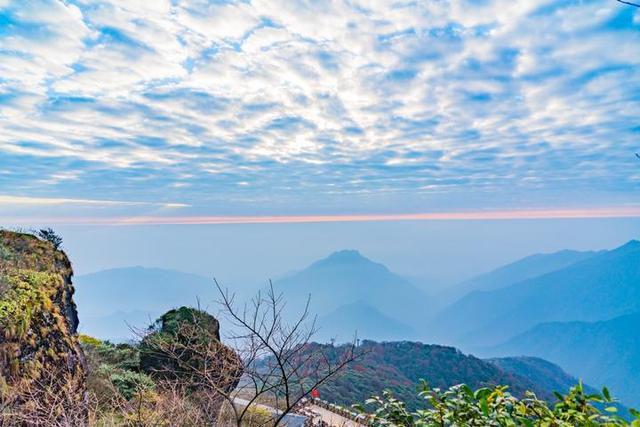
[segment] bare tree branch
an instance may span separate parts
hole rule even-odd
[[[638,3],[631,2],[623,0],[616,0],[617,2],[628,5],[640,8],[640,4]]]
[[[180,323],[172,329],[170,335],[154,332],[141,334],[142,343],[149,358],[157,357],[160,362],[156,364],[155,375],[196,395],[200,405],[207,408],[200,413],[220,415],[224,406],[228,417],[224,419],[239,427],[247,424],[249,418],[254,419],[257,408],[272,407],[269,425],[274,427],[282,424],[290,413],[297,410],[302,400],[310,395],[312,391],[329,381],[360,356],[354,341],[346,350],[336,354],[332,348],[312,343],[312,339],[317,330],[315,317],[310,317],[310,297],[305,303],[301,314],[288,322],[289,316],[285,311],[285,302],[282,294],[276,292],[271,280],[266,291],[258,293],[244,304],[238,304],[236,296],[214,279],[219,296],[220,313],[231,325],[226,345],[219,341],[216,331],[211,331],[206,316],[195,316],[188,322]]]

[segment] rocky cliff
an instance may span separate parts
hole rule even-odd
[[[0,403],[0,425],[22,424],[53,425],[82,425],[86,423],[86,400],[84,356],[77,339],[78,315],[73,301],[72,268],[67,256],[51,243],[29,234],[0,231]]]

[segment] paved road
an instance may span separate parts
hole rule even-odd
[[[278,415],[282,412],[269,406],[257,403],[252,403],[253,406],[262,409],[264,409],[274,414]],[[249,400],[243,399],[238,397],[234,397],[233,400],[237,405],[244,406],[246,407],[249,403]]]
[[[287,427],[301,427],[304,425],[305,417],[295,414],[286,414],[283,420],[286,423]],[[253,403],[253,406],[259,408],[264,409],[275,415],[281,415],[282,411],[266,405]],[[248,400],[236,397],[233,400],[236,405],[245,406],[249,404]]]
[[[312,405],[307,406],[307,409],[321,417],[321,419],[331,427],[365,427],[363,425],[334,413],[317,405]],[[288,414],[285,418],[285,422],[288,427],[293,427],[302,426],[304,423],[304,417],[293,414]],[[254,404],[254,406],[267,410],[276,415],[282,412],[269,406],[260,404]],[[235,397],[234,401],[237,405],[244,406],[248,405],[249,401],[247,400]]]
[[[321,407],[315,405],[311,405],[307,408],[315,413],[319,414],[324,422],[326,422],[329,426],[334,427],[365,427],[360,424],[325,409]]]

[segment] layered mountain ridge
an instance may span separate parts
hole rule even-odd
[[[403,277],[391,271],[384,265],[370,260],[355,250],[337,251],[323,259],[315,262],[306,268],[285,278],[275,282],[275,288],[286,296],[288,304],[299,307],[304,305],[309,297],[312,311],[322,318],[344,306],[348,306],[357,303],[368,305],[382,314],[417,330],[424,324],[427,317],[431,315],[430,308],[431,304],[428,296]],[[339,331],[343,335],[353,335],[355,329],[346,325]]]
[[[471,347],[497,344],[540,323],[554,321],[593,321],[609,319],[624,314],[640,310],[640,242],[634,240],[616,249],[598,254],[563,268],[492,291],[474,291],[450,305],[435,317],[431,324],[438,332],[433,339],[448,339],[448,343]]]

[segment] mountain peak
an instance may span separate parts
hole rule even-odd
[[[347,261],[351,262],[356,261],[364,261],[362,260],[371,261],[364,257],[358,250],[350,249],[344,249],[346,250],[341,250],[334,252],[327,257],[326,260],[337,261]]]
[[[640,249],[640,240],[634,240],[636,239],[632,240],[631,240],[618,248],[618,250],[632,250],[634,251]]]
[[[388,271],[388,269],[383,265],[371,260],[363,255],[358,250],[350,249],[335,251],[326,257],[316,262],[310,267],[323,268],[374,268]]]

